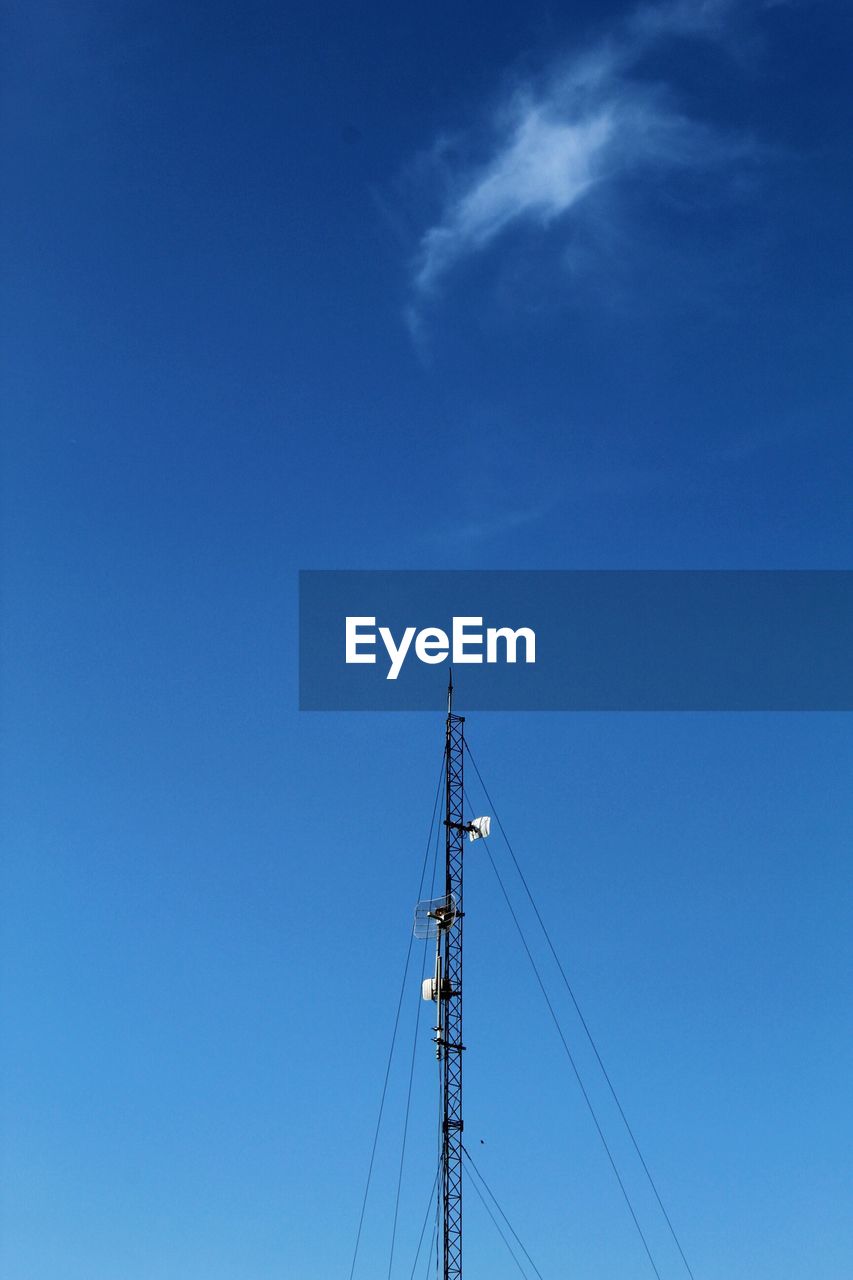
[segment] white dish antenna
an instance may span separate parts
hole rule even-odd
[[[418,903],[415,909],[414,922],[414,936],[419,939],[428,939],[437,937],[439,927],[449,929],[456,919],[457,911],[456,901],[454,895],[448,895],[440,898],[425,900]]]
[[[491,820],[490,816],[482,816],[471,821],[468,827],[469,842],[482,838],[487,838],[490,833],[490,826]]]

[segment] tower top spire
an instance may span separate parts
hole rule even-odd
[[[452,668],[449,668],[448,690],[447,703],[448,716],[452,713],[453,686],[452,677]]]

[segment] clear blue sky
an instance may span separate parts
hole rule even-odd
[[[296,710],[296,573],[299,568],[851,568],[852,12],[838,2],[490,4],[54,3],[11,0],[3,45],[3,714],[2,1263],[9,1280],[327,1280],[347,1273],[439,762],[441,715],[300,715]],[[699,1280],[841,1280],[853,1271],[849,1200],[851,724],[843,715],[472,716],[468,733]],[[651,1274],[481,855],[471,853],[466,908],[466,1133],[543,1275],[631,1280]],[[384,1277],[417,974],[411,976],[357,1277]],[[422,1025],[395,1276],[407,1277],[432,1173],[435,1063]],[[465,1274],[487,1280],[515,1274],[472,1196]],[[587,1059],[582,1059],[669,1278],[680,1273]]]

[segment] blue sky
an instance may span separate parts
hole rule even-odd
[[[347,1275],[441,746],[441,715],[300,715],[296,710],[296,573],[299,568],[850,568],[851,14],[841,2],[454,6],[55,4],[9,4],[4,52],[3,771],[3,1267],[14,1280],[240,1280]],[[841,1279],[853,1264],[844,1182],[849,1135],[849,722],[843,715],[472,716],[468,733],[699,1280]],[[481,1166],[544,1274],[639,1277],[650,1273],[482,859],[468,873],[467,1123]],[[412,975],[357,1275],[384,1274],[417,975]],[[396,1273],[407,1277],[431,1177],[434,1064],[422,1025]],[[471,1278],[514,1274],[473,1199],[465,1263]],[[635,1180],[666,1278],[679,1270]]]

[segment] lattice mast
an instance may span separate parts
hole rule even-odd
[[[463,816],[464,717],[452,713],[452,673],[448,689],[445,755],[445,895],[416,904],[414,930],[417,938],[436,940],[434,977],[423,980],[423,998],[436,1003],[436,1024],[433,1028],[440,1075],[442,1126],[439,1189],[443,1280],[462,1280],[462,1052],[463,870],[463,855],[465,836],[471,841],[489,836],[491,818],[484,816],[465,823]]]
[[[442,979],[438,992],[440,1003],[438,1050],[441,1068],[442,1106],[442,1180],[443,1280],[460,1280],[462,1273],[462,1176],[463,1106],[462,1078],[463,948],[463,852],[466,829],[463,811],[464,717],[454,714],[452,707],[453,689],[451,672],[448,688],[445,763],[446,896],[454,906],[454,918],[450,927],[438,929]]]

